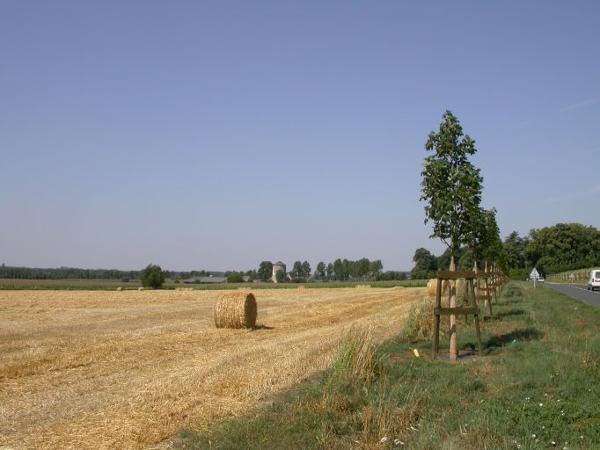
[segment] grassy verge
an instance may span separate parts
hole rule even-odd
[[[510,283],[495,306],[495,318],[485,322],[482,327],[486,356],[468,359],[456,364],[432,360],[428,357],[430,345],[426,339],[410,340],[419,334],[419,312],[412,313],[406,333],[374,350],[366,340],[354,335],[341,349],[335,362],[319,383],[304,387],[282,400],[250,412],[244,417],[223,421],[205,430],[182,432],[176,446],[183,449],[250,449],[311,448],[512,449],[583,449],[600,448],[600,310],[578,302],[550,289],[534,289],[524,283]],[[475,344],[472,324],[458,323],[460,348],[469,348]],[[410,351],[417,347],[424,356],[417,358]]]
[[[175,283],[169,280],[163,285],[163,289],[191,288],[195,290],[223,290],[243,288],[248,289],[295,289],[301,286],[307,288],[343,288],[368,285],[372,287],[390,288],[395,287],[425,287],[428,280],[409,280],[358,282],[321,282],[299,283],[225,283],[203,284],[191,284]],[[27,289],[42,290],[116,290],[119,286],[126,290],[137,289],[142,285],[137,281],[123,282],[119,280],[81,280],[77,279],[49,280],[5,279],[0,279],[0,290],[23,290]]]

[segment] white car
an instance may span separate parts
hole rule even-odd
[[[597,289],[600,290],[600,270],[596,269],[595,269],[590,272],[590,277],[588,281],[587,289],[593,291]]]

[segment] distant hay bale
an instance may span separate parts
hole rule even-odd
[[[456,282],[456,294],[458,298],[464,298],[466,293],[466,281],[463,279],[458,279]],[[427,284],[427,297],[435,297],[437,288],[437,284],[438,280],[436,278],[428,280],[430,281]],[[442,285],[442,296],[448,296],[449,292],[450,285],[450,281],[445,280]]]
[[[119,288],[118,286],[116,290],[118,291],[122,291],[123,289],[123,288],[119,286]]]
[[[428,281],[427,286],[427,293],[428,297],[435,297],[436,295],[437,285],[438,281],[437,278],[433,278]],[[442,285],[442,295],[447,295],[449,285],[448,281],[444,281]]]
[[[144,289],[144,287],[140,287],[139,286],[138,291],[143,291]]]
[[[256,300],[253,294],[248,292],[230,292],[220,296],[214,307],[214,314],[215,324],[217,328],[252,328],[256,326],[257,308]]]

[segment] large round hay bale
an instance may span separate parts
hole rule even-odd
[[[435,279],[430,279],[427,284],[427,293],[428,297],[435,297],[437,289],[437,285],[438,281],[437,278],[433,278]],[[448,281],[444,281],[442,284],[442,295],[447,295],[447,291],[449,287],[449,285]]]
[[[257,308],[256,300],[253,294],[248,292],[231,292],[223,294],[219,297],[214,307],[214,317],[216,328],[252,328],[256,326]]]

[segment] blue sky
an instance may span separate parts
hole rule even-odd
[[[438,126],[445,108],[454,111],[479,148],[474,161],[484,176],[484,206],[496,206],[502,235],[566,221],[600,226],[600,2],[583,2],[321,2],[151,2],[27,2],[7,0],[0,3],[0,208],[0,261],[11,265],[139,268],[152,261],[170,269],[249,269],[265,259],[315,262],[337,258],[381,258],[387,270],[411,269],[414,250],[422,245],[438,253],[442,248],[423,224],[423,204],[418,202],[425,136]]]

